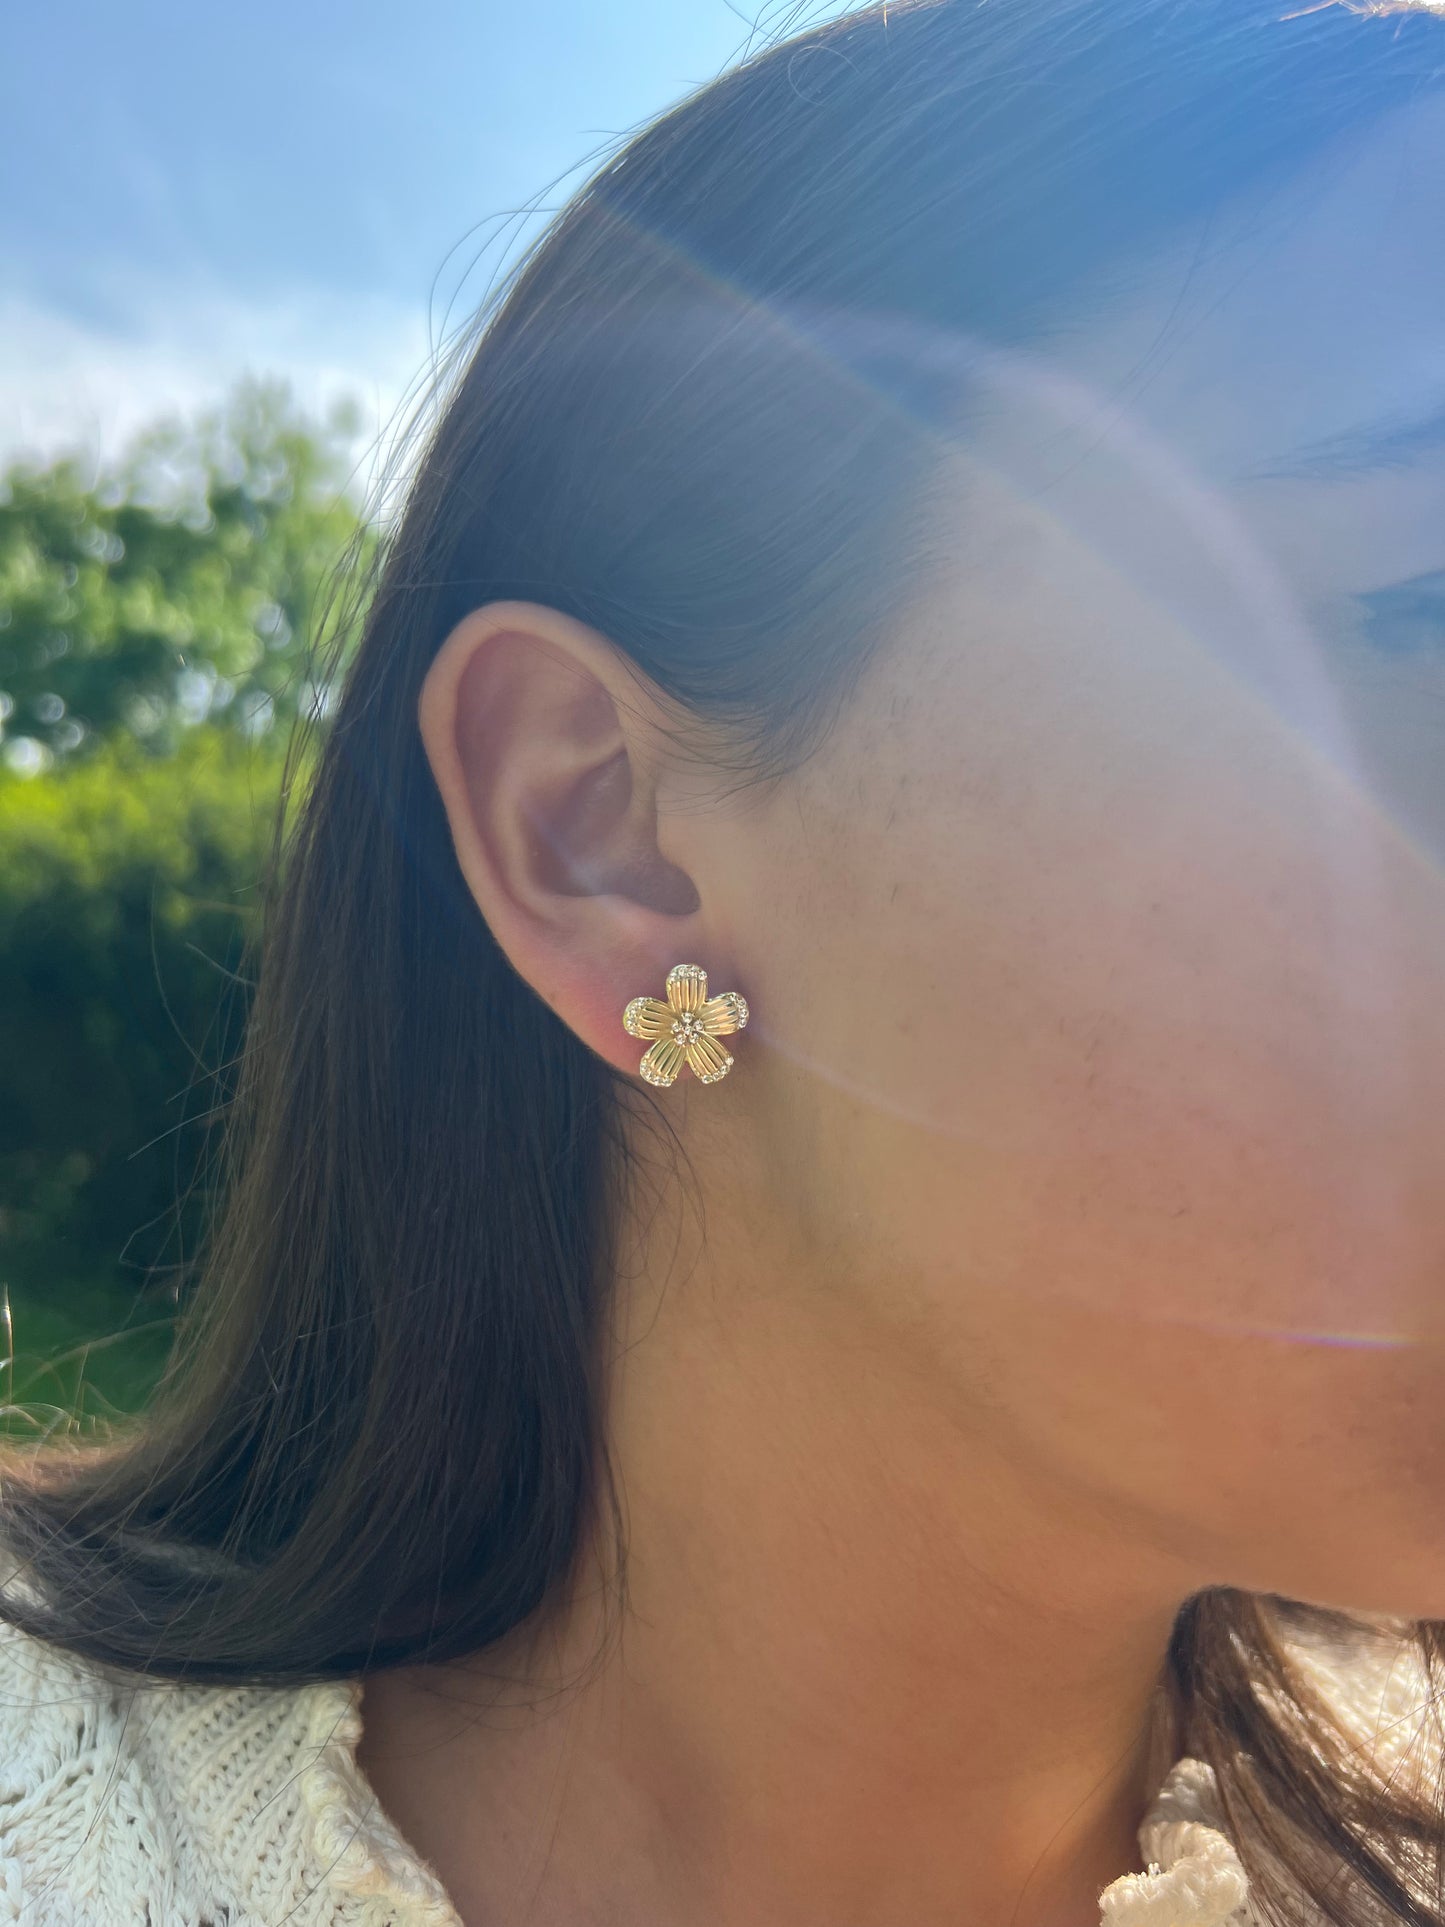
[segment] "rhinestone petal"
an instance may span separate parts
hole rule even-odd
[[[746,1026],[749,1014],[747,1004],[738,992],[726,992],[709,999],[700,1012],[700,1027],[712,1036],[722,1036],[741,1030]]]
[[[622,1021],[625,1029],[631,1036],[642,1039],[654,1039],[669,1035],[674,1021],[674,1013],[668,1004],[652,997],[640,997],[630,1001],[623,1014]]]
[[[671,1035],[654,1042],[642,1058],[639,1068],[641,1076],[651,1084],[668,1088],[675,1082],[685,1054],[682,1046]]]
[[[687,1060],[695,1075],[704,1083],[716,1082],[726,1075],[735,1059],[709,1036],[700,1033],[687,1048]]]
[[[666,981],[667,999],[673,1010],[679,1013],[699,1010],[707,999],[707,973],[701,966],[694,964],[677,964],[669,971]]]

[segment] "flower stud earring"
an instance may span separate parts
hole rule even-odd
[[[750,1013],[742,995],[732,991],[708,998],[706,970],[695,964],[677,964],[667,973],[665,1002],[649,997],[634,998],[623,1011],[622,1024],[631,1037],[653,1041],[640,1061],[640,1076],[654,1085],[666,1087],[674,1084],[684,1060],[703,1083],[718,1082],[731,1068],[735,1059],[714,1040],[745,1028]]]

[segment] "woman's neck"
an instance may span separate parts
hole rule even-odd
[[[618,1351],[608,1421],[627,1529],[627,1610],[607,1618],[607,1592],[582,1576],[564,1620],[528,1651],[529,1693],[508,1692],[480,1727],[427,1692],[437,1673],[369,1681],[363,1763],[401,1831],[434,1863],[471,1927],[494,1919],[734,1927],[1095,1927],[1099,1888],[1140,1865],[1134,1831],[1175,1748],[1160,1682],[1174,1612],[1197,1581],[1133,1521],[1111,1517],[1029,1460],[985,1397],[959,1399],[936,1360],[850,1313],[850,1284],[836,1275],[807,1287],[768,1272],[756,1218],[741,1238],[720,1237],[711,1219],[707,1250],[662,1292],[638,1276],[618,1301]],[[447,1672],[445,1688],[485,1703],[508,1658],[494,1651]]]

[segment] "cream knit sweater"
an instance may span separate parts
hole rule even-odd
[[[0,1627],[0,1923],[36,1927],[413,1927],[461,1927],[438,1878],[389,1823],[357,1763],[364,1683],[350,1679],[292,1689],[200,1686],[111,1676],[6,1625]],[[1187,1757],[1174,1764],[1139,1831],[1145,1873],[1118,1878],[1099,1897],[1103,1927],[1258,1927],[1240,1862],[1222,1827],[1211,1769]],[[1389,1763],[1402,1761],[1425,1720],[1421,1671],[1392,1641],[1390,1653],[1339,1666],[1326,1655],[1304,1656],[1349,1723]]]

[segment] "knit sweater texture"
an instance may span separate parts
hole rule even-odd
[[[216,1687],[114,1674],[3,1624],[0,1628],[0,1927],[383,1927],[462,1927],[441,1882],[387,1818],[357,1762],[365,1681],[354,1679],[293,1687]],[[1260,1927],[1240,1860],[1224,1826],[1212,1770],[1186,1757],[1172,1766],[1138,1831],[1144,1871],[1116,1879],[1100,1894],[1100,1927]],[[1422,1670],[1407,1645],[1393,1642],[1345,1662],[1322,1651],[1301,1651],[1302,1662],[1387,1773],[1404,1761],[1428,1716]]]

